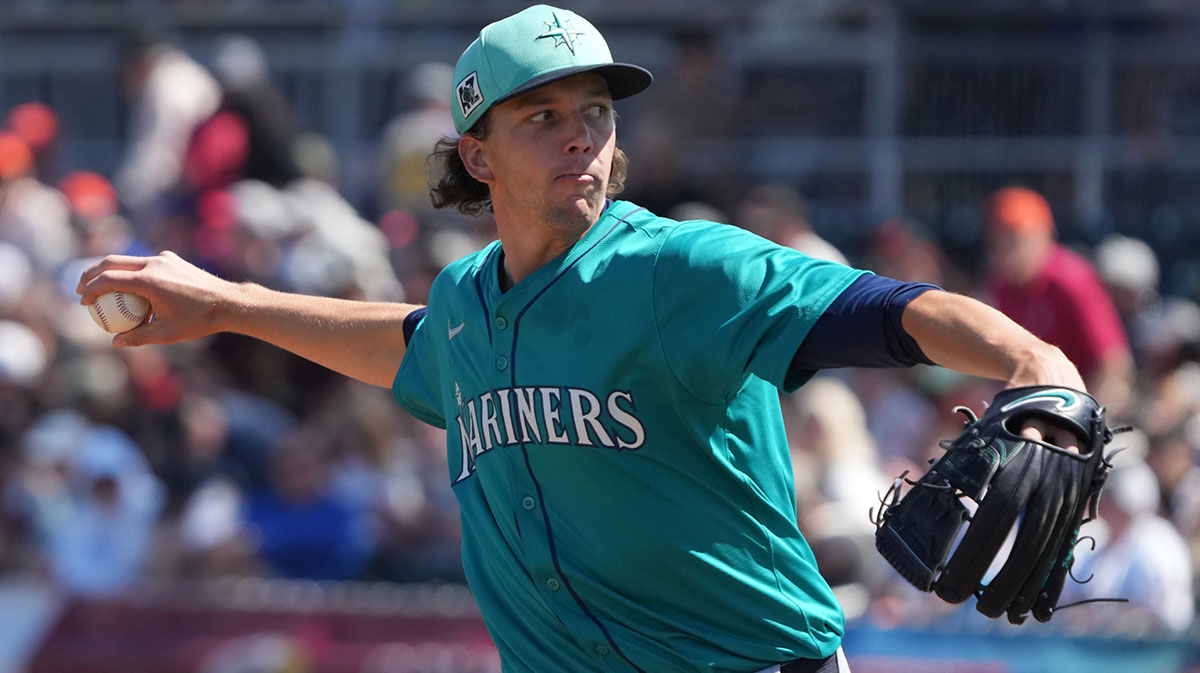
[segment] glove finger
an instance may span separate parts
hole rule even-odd
[[[1008,611],[1012,622],[1020,624],[1026,611],[1013,603],[1022,601],[1022,593],[1027,584],[1035,584],[1030,601],[1039,591],[1059,546],[1057,540],[1051,541],[1050,534],[1062,531],[1059,523],[1064,505],[1063,478],[1070,475],[1060,474],[1053,469],[1054,457],[1040,446],[1030,445],[1025,448],[1031,453],[1032,473],[1036,475],[1038,482],[1028,500],[1017,529],[1017,534],[1011,550],[1001,569],[981,592],[977,605],[977,610],[990,617],[996,617]]]
[[[1082,472],[1081,465],[1074,461],[1053,460],[1057,457],[1051,455],[1054,473],[1058,476],[1062,491],[1059,510],[1045,538],[1046,542],[1041,557],[1032,569],[1017,595],[1013,599],[1009,607],[1009,619],[1023,621],[1035,605],[1049,599],[1051,612],[1062,588],[1079,523],[1080,506],[1077,501],[1079,489],[1079,476]],[[1051,581],[1061,567],[1062,572],[1055,587]],[[1049,618],[1046,614],[1045,619],[1037,617],[1040,622]]]
[[[935,590],[938,596],[947,602],[958,603],[973,595],[979,587],[982,579],[1005,540],[1006,533],[1013,526],[1037,482],[1037,474],[1029,474],[1033,466],[1030,451],[1021,450],[993,480],[959,543],[935,584]]]
[[[1058,550],[1048,576],[1041,590],[1034,601],[1032,609],[1035,619],[1042,622],[1049,621],[1056,607],[1067,577],[1074,562],[1074,550],[1087,506],[1076,497],[1067,502],[1074,502],[1074,511],[1072,511],[1058,544]],[[1078,490],[1082,490],[1082,485],[1077,485]]]
[[[1037,594],[1032,606],[1032,614],[1038,622],[1049,622],[1057,606],[1059,597],[1064,587],[1066,577],[1070,570],[1072,563],[1071,557],[1077,536],[1073,534],[1066,538],[1060,546],[1058,556],[1044,584],[1042,591]]]

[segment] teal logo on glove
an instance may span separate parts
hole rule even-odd
[[[1054,411],[1059,412],[1065,412],[1074,408],[1080,404],[1080,400],[1078,396],[1068,390],[1056,390],[1032,393],[1011,402],[1001,408],[1001,412],[1007,412],[1017,407],[1045,400],[1052,400],[1055,404]]]

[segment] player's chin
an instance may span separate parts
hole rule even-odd
[[[576,190],[564,197],[560,202],[560,208],[564,214],[575,213],[593,218],[597,217],[604,207],[606,195],[603,188],[596,186],[590,186],[583,189]]]

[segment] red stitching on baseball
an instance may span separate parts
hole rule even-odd
[[[105,331],[110,331],[108,322],[103,310],[97,301],[93,306],[95,314],[99,319]]]
[[[127,307],[125,300],[125,295],[121,292],[117,292],[115,295],[115,299],[119,312],[126,318],[137,323],[139,320],[138,316]]]

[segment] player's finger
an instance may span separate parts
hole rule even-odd
[[[1021,436],[1056,446],[1075,453],[1079,453],[1078,438],[1069,430],[1063,429],[1038,419],[1030,419],[1025,422],[1021,431]]]
[[[135,271],[144,268],[149,258],[125,255],[108,255],[98,260],[82,272],[76,290],[77,294],[83,294],[85,287],[96,278],[105,272],[118,270]]]
[[[148,298],[149,285],[138,273],[139,269],[106,269],[99,274],[81,281],[76,291],[80,296],[80,304],[87,305],[92,304],[98,296],[113,290],[120,290]]]

